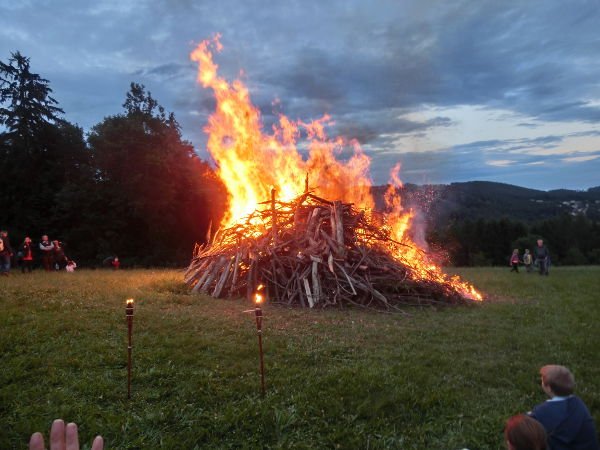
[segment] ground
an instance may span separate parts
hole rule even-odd
[[[537,372],[542,364],[557,363],[569,366],[577,376],[577,391],[600,424],[600,307],[598,302],[600,267],[555,268],[548,278],[526,273],[510,274],[508,267],[457,270],[490,297],[482,305],[436,309],[407,309],[409,315],[353,310],[308,311],[266,305],[264,332],[267,396],[260,397],[256,333],[252,315],[243,312],[249,305],[241,300],[219,300],[189,295],[179,271],[93,271],[24,275],[17,273],[0,280],[0,449],[24,448],[32,431],[47,432],[54,417],[77,422],[84,445],[89,446],[94,435],[102,433],[109,449],[275,448],[406,449],[502,449],[502,429],[506,417],[527,410],[544,399]],[[126,400],[126,329],[124,305],[126,297],[135,297],[133,400]]]

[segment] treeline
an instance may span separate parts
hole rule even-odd
[[[121,112],[103,119],[85,136],[82,129],[64,119],[64,112],[52,96],[49,81],[30,71],[30,60],[16,51],[6,63],[0,61],[0,228],[8,230],[14,248],[28,235],[37,243],[41,235],[46,234],[65,243],[67,254],[82,264],[99,264],[105,257],[117,255],[125,265],[160,265],[183,264],[189,261],[194,244],[204,238],[210,223],[218,223],[226,201],[226,192],[208,164],[197,156],[191,144],[182,139],[180,127],[173,114],[168,114],[142,85],[132,83]]]
[[[225,188],[207,163],[198,157],[190,143],[182,139],[180,128],[173,114],[168,114],[142,85],[133,83],[126,94],[121,112],[105,118],[85,135],[81,128],[65,120],[64,112],[53,97],[49,81],[30,71],[30,60],[16,51],[6,63],[0,61],[0,229],[7,229],[14,248],[28,235],[36,244],[43,233],[64,242],[67,254],[81,265],[99,265],[108,256],[119,256],[124,266],[183,265],[189,261],[194,244],[203,240],[211,223],[218,224],[226,203]],[[457,265],[508,265],[508,258],[514,248],[532,250],[538,237],[544,239],[551,253],[553,264],[600,264],[600,225],[583,216],[565,215],[533,224],[507,219],[458,220],[452,217],[430,223],[427,239],[433,249],[439,249],[446,254],[446,263]]]
[[[508,219],[490,220],[481,219],[473,221],[456,221],[446,226],[431,230],[427,237],[433,248],[444,249],[447,263],[462,266],[507,265],[512,249],[519,248],[521,255],[526,248],[533,252],[537,239],[542,239],[549,249],[552,265],[573,265],[600,264],[600,224],[582,215],[564,214],[558,217],[531,224]]]

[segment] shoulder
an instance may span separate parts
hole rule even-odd
[[[568,400],[568,401],[572,406],[573,407],[586,411],[588,415],[590,415],[589,411],[587,407],[582,399],[575,395],[572,395]]]
[[[531,416],[537,419],[542,419],[546,417],[550,417],[554,415],[563,408],[564,402],[545,401],[535,406],[532,411]]]

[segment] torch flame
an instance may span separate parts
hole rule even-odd
[[[217,173],[226,186],[229,194],[229,206],[221,223],[221,227],[230,227],[251,215],[255,210],[267,208],[263,202],[271,196],[271,190],[275,188],[279,201],[290,201],[305,192],[304,174],[309,174],[310,182],[317,195],[350,203],[369,212],[374,209],[375,203],[371,193],[372,183],[369,174],[370,160],[355,140],[329,139],[324,129],[333,122],[328,115],[309,123],[294,121],[282,114],[270,133],[264,130],[260,112],[251,102],[247,87],[238,79],[230,83],[218,75],[218,66],[213,59],[213,52],[221,52],[220,34],[211,39],[201,42],[189,57],[198,64],[197,82],[213,90],[216,100],[216,110],[210,117],[204,130],[208,135],[207,148],[217,164]],[[414,215],[413,211],[403,209],[396,187],[402,186],[399,177],[400,165],[392,169],[390,186],[385,196],[388,211],[385,224],[397,245],[388,250],[411,269],[410,274],[414,279],[436,281],[451,287],[472,300],[482,300],[481,294],[472,286],[459,278],[446,275],[412,239],[409,232]],[[308,156],[304,159],[298,147],[308,149]],[[345,160],[336,159],[343,151],[347,156]],[[260,294],[256,293],[257,304]]]
[[[126,300],[126,306],[128,307],[132,307],[134,303],[134,299],[132,298],[130,298]]]

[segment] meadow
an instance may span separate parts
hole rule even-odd
[[[487,294],[488,299],[481,305],[442,308],[406,309],[405,313],[390,314],[356,309],[332,310],[304,310],[265,305],[264,335],[267,396],[260,396],[256,331],[253,315],[242,312],[250,307],[244,300],[218,300],[189,294],[179,270],[92,271],[23,275],[18,272],[0,280],[0,449],[23,449],[33,431],[48,433],[53,418],[77,422],[84,448],[88,448],[95,434],[103,434],[108,449],[292,448],[297,449],[503,449],[502,430],[507,417],[525,411],[546,398],[539,386],[538,367],[552,362],[570,366],[577,379],[577,394],[584,399],[600,425],[600,267],[554,268],[548,278],[526,273],[510,274],[508,268],[484,268],[455,270]],[[135,297],[133,396],[126,399],[126,347],[125,298]]]

